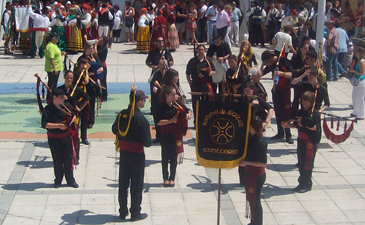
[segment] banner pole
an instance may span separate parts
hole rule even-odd
[[[217,225],[221,224],[220,223],[220,211],[221,195],[221,170],[219,167],[218,182],[218,202],[217,217]]]

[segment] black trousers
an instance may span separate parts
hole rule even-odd
[[[297,141],[297,149],[298,167],[300,175],[298,179],[298,182],[301,187],[307,188],[312,187],[312,179],[311,181],[314,162],[315,156],[317,149],[317,144],[312,143],[313,151],[314,152],[313,157],[309,156],[307,151],[306,145],[307,145],[306,141],[298,138]]]
[[[160,140],[161,136],[161,127],[156,124],[159,122],[157,117],[158,113],[159,97],[158,93],[154,93],[151,88],[151,112],[153,116],[155,127],[156,135],[156,139],[159,140]]]
[[[161,147],[162,149],[161,154],[162,162],[161,160],[162,167],[163,181],[167,180],[174,181],[175,179],[177,163],[177,157],[176,148],[175,135],[173,134],[163,134],[160,139],[161,143]],[[168,169],[168,165],[170,162],[170,175]]]
[[[130,212],[132,216],[140,213],[141,209],[142,195],[144,179],[145,161],[145,153],[135,153],[127,151],[121,150],[120,153],[119,178],[119,186],[118,199],[120,207],[119,210],[120,215],[126,216],[128,212],[127,202],[128,192],[129,183],[130,185],[131,203]]]
[[[295,119],[295,115],[299,108],[300,103],[301,93],[299,89],[295,87],[294,88],[294,95],[292,104],[291,109],[291,119]]]
[[[72,184],[76,181],[75,180],[73,176],[72,165],[72,156],[73,158],[72,143],[71,138],[68,137],[63,139],[48,138],[48,141],[52,156],[53,162],[54,171],[55,177],[55,181],[54,179],[55,184],[61,184],[64,176],[68,184]]]
[[[245,170],[245,167],[239,166],[238,167],[239,178],[240,184],[241,186],[245,186],[247,181],[247,174]]]
[[[47,72],[48,80],[48,84],[47,82],[48,87],[52,90],[56,88],[57,86],[58,81],[60,73],[60,72],[59,70],[56,74],[53,72]],[[51,95],[51,94],[47,89],[47,99],[50,99]]]
[[[90,88],[87,88],[87,93],[90,97],[89,105],[90,105],[89,111],[88,124],[94,125],[95,121],[95,108],[96,98],[97,96],[95,91]],[[89,85],[86,87],[90,87]]]
[[[264,41],[263,34],[262,30],[261,23],[253,22],[250,23],[251,27],[250,32],[249,31],[250,37],[250,43],[253,45],[259,44],[264,45]]]
[[[203,19],[198,20],[197,25],[197,38],[198,42],[205,42],[207,39],[207,30],[205,29],[207,24],[207,20],[205,18]]]
[[[226,35],[228,26],[225,26],[225,27],[218,29],[217,27],[217,30],[218,36],[222,37],[222,39],[223,41]]]
[[[251,218],[251,225],[262,225],[263,223],[263,212],[261,202],[261,193],[263,185],[265,182],[266,178],[266,174],[262,175],[257,177],[256,186],[256,196],[255,213],[255,217],[253,218]],[[246,190],[246,194],[248,192],[247,188]]]
[[[89,116],[89,110],[90,106],[88,105],[81,110],[80,120],[81,126],[80,124],[81,132],[81,139],[83,140],[87,139],[88,120]]]
[[[101,80],[101,84],[104,88],[105,86],[105,89],[102,89],[102,93],[101,95],[103,100],[107,100],[108,93],[107,92],[107,67],[103,67],[103,76]]]
[[[291,104],[290,101],[290,89],[288,90],[278,90],[272,91],[273,97],[273,102],[275,110],[275,113],[277,125],[278,134],[282,136],[284,136],[284,130],[281,125],[282,122],[290,119],[290,112],[289,115],[285,115],[285,109],[286,105]],[[291,135],[290,128],[286,128],[285,131],[286,137],[291,137]]]

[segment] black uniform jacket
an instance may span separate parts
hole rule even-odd
[[[66,106],[68,108],[72,115],[72,117],[68,116],[66,113],[59,109],[52,103],[48,105],[47,105],[44,110],[42,114],[41,124],[43,128],[46,128],[46,124],[49,123],[60,123],[66,121],[70,121],[71,123],[71,120],[74,114],[72,108],[67,104],[63,104],[65,105],[60,107],[65,110],[67,113],[67,109],[63,108]],[[64,134],[68,132],[67,130],[55,129],[47,129],[48,132],[55,134]]]
[[[149,123],[138,108],[135,108],[134,115],[131,119],[129,131],[127,132],[126,136],[122,137],[124,136],[119,135],[118,128],[118,124],[117,118],[112,126],[112,130],[113,134],[118,135],[118,139],[121,141],[130,142],[138,142],[142,144],[142,145],[146,147],[150,147],[152,144],[151,136],[150,131],[150,125]],[[123,131],[125,127],[127,122],[128,122],[128,118],[122,118],[122,115],[119,122],[119,126]],[[126,112],[129,116],[129,109],[128,108]]]

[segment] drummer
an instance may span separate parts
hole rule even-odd
[[[228,69],[227,60],[228,58],[232,53],[228,43],[223,41],[221,36],[217,36],[214,38],[214,42],[210,45],[207,53],[207,57],[212,60],[216,68],[216,76],[221,77],[222,77],[222,81],[226,71]],[[218,72],[220,66],[219,66],[218,62],[224,67],[224,71],[220,74]],[[216,93],[217,88],[217,84],[215,82],[212,86],[214,92]],[[217,83],[219,84],[219,92],[222,92],[222,83],[221,81]],[[213,80],[214,82],[214,77]]]

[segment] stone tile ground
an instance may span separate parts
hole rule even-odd
[[[51,157],[46,140],[28,140],[21,137],[16,139],[0,141],[0,223],[5,224],[119,224],[117,195],[118,163],[118,154],[114,149],[114,139],[91,139],[91,146],[82,146],[80,164],[75,171],[75,177],[80,186],[79,190],[64,186],[58,189],[53,189],[53,174]],[[365,224],[365,154],[363,150],[365,142],[364,134],[365,128],[364,121],[356,124],[351,136],[345,143],[335,145],[322,136],[321,147],[317,153],[313,175],[314,186],[312,191],[304,194],[293,193],[292,189],[297,185],[298,170],[293,166],[296,162],[296,145],[290,145],[283,142],[269,142],[267,176],[262,195],[262,200],[264,215],[264,224]],[[214,169],[205,169],[197,164],[193,139],[185,139],[185,162],[177,168],[176,188],[163,188],[160,161],[160,147],[156,145],[146,149],[146,169],[142,209],[150,215],[147,219],[133,224],[191,224],[204,225],[216,224],[217,206],[217,183],[218,171]],[[122,87],[125,82],[146,82],[150,74],[144,63],[146,55],[136,53],[132,44],[114,44],[108,56],[108,82],[118,82]],[[222,171],[222,198],[220,214],[221,224],[233,225],[250,223],[245,217],[245,194],[243,189],[239,187],[237,168]],[[0,83],[33,83],[36,72],[45,78],[44,59],[26,59],[19,55],[13,56],[0,55]],[[327,112],[342,116],[348,116],[351,112],[351,86],[347,80],[343,79],[337,82],[329,82],[329,88],[331,107]],[[185,92],[189,91],[184,73],[187,62],[193,55],[191,46],[184,45],[173,55],[175,62],[174,68],[179,71],[182,85]],[[269,94],[269,101],[271,102],[270,90],[273,82],[268,77],[264,77],[263,82]],[[273,119],[271,128],[267,130],[265,136],[269,137],[274,135],[276,131],[275,119]],[[258,59],[264,49],[255,47],[255,53]],[[233,47],[233,53],[238,54],[238,48]],[[116,106],[117,111],[125,106]],[[71,56],[75,61],[78,56]]]

